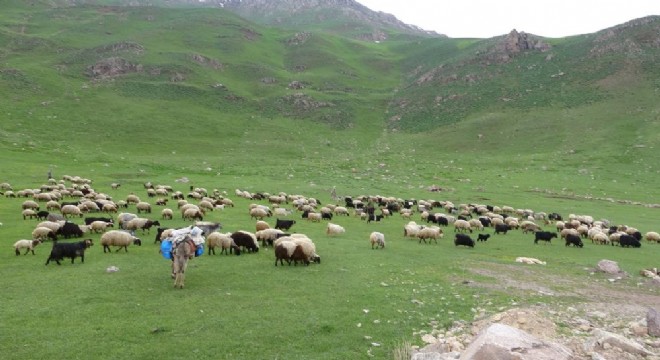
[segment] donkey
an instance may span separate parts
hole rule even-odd
[[[174,278],[174,287],[182,288],[184,287],[185,273],[188,261],[195,256],[196,247],[192,239],[188,235],[184,239],[177,244],[173,251],[172,275]]]

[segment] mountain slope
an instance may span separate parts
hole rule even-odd
[[[648,17],[592,34],[561,39],[544,39],[520,32],[490,39],[459,39],[400,36],[378,43],[314,29],[262,26],[221,8],[93,5],[54,6],[54,2],[10,1],[0,16],[0,100],[3,110],[0,143],[4,156],[25,152],[83,157],[94,164],[128,158],[142,168],[175,169],[194,163],[220,163],[229,174],[284,176],[302,172],[311,181],[319,181],[331,174],[333,178],[386,179],[392,183],[432,178],[462,179],[461,171],[474,168],[497,177],[502,168],[515,174],[520,164],[536,164],[517,182],[535,184],[566,182],[565,171],[587,167],[605,179],[619,179],[622,172],[633,181],[657,177],[654,169],[644,165],[657,163],[658,123],[658,17]],[[253,162],[257,153],[265,164],[257,170],[244,165]],[[564,165],[555,169],[557,178],[548,175],[549,163]],[[484,170],[484,153],[493,168]]]

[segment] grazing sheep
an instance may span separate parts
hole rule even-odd
[[[255,226],[255,231],[257,232],[262,230],[269,229],[270,227],[268,223],[262,220],[257,220]]]
[[[283,236],[285,234],[282,230],[276,229],[271,229],[269,228],[267,229],[260,230],[255,233],[255,235],[258,241],[261,241],[262,246],[266,247],[268,245],[272,245],[275,240],[279,237]]]
[[[183,215],[183,219],[185,220],[194,221],[192,220],[202,221],[203,219],[204,213],[202,209],[196,208],[189,208],[184,211]]]
[[[377,248],[379,248],[384,249],[385,245],[385,235],[379,232],[372,232],[369,237],[372,248],[372,249]]]
[[[404,227],[404,237],[415,238],[417,237],[417,235],[422,228],[425,226],[416,224],[414,221],[409,221]]]
[[[266,217],[270,216],[267,210],[264,209],[259,207],[251,208],[249,212],[251,219],[253,218],[258,220],[262,220]]]
[[[86,249],[93,245],[92,239],[86,239],[79,242],[73,243],[62,243],[54,242],[51,252],[45,264],[48,265],[51,260],[56,262],[59,265],[61,265],[60,261],[66,258],[71,258],[71,263],[73,264],[76,257],[81,257],[81,262],[84,263],[84,253]]]
[[[56,232],[51,229],[47,227],[40,226],[40,227],[35,228],[32,233],[32,238],[36,240],[45,240],[50,239],[56,242],[57,238]]]
[[[273,212],[275,216],[280,216],[284,217],[288,216],[292,214],[291,210],[283,208],[275,208]]]
[[[312,222],[320,222],[322,219],[322,213],[310,212],[307,215],[307,219]]]
[[[125,200],[127,204],[137,204],[141,201],[138,196],[137,196],[134,194],[129,194]]]
[[[36,202],[31,200],[27,200],[22,203],[22,208],[23,210],[27,209],[31,209],[35,211],[39,211],[39,204]]]
[[[103,247],[104,254],[106,251],[111,252],[110,246],[116,246],[118,247],[116,251],[117,253],[123,247],[127,253],[127,247],[132,244],[134,245],[141,246],[141,240],[138,238],[130,234],[129,232],[120,230],[112,230],[105,233],[101,236],[100,242]]]
[[[15,242],[13,246],[15,250],[15,255],[20,255],[20,251],[23,249],[26,249],[24,255],[27,255],[30,251],[34,255],[35,255],[34,248],[41,243],[42,243],[42,241],[38,239],[34,240],[28,240],[22,239],[24,240],[19,240]]]
[[[337,224],[329,223],[328,224],[326,230],[326,235],[330,236],[339,235],[345,233],[345,228]]]
[[[130,231],[137,231],[138,229],[142,230],[143,235],[145,233],[145,229],[150,234],[150,228],[154,226],[160,226],[161,224],[156,220],[152,220],[145,218],[141,218],[137,217],[139,218],[134,218],[123,224],[122,229]]]
[[[136,204],[137,213],[139,214],[143,212],[147,213],[151,213],[151,206],[149,203],[141,201]]]
[[[579,235],[571,234],[567,234],[565,238],[566,242],[565,246],[573,245],[573,246],[582,248],[583,244],[581,239]]]
[[[292,260],[292,256],[298,246],[294,241],[290,240],[284,240],[279,242],[275,247],[274,251],[275,255],[275,266],[277,266],[279,262],[282,267],[285,260],[290,266]]]
[[[606,233],[602,232],[600,232],[593,234],[591,237],[592,242],[595,243],[599,244],[604,245],[608,244],[610,242],[609,238]]]
[[[417,234],[417,238],[419,239],[420,244],[423,240],[425,244],[426,243],[426,239],[429,239],[429,244],[433,239],[437,245],[437,239],[443,237],[443,231],[437,226],[433,226],[429,227],[426,227],[420,230]]]
[[[472,228],[469,222],[465,220],[460,219],[456,219],[454,223],[454,232],[461,231],[459,232],[464,232],[468,231],[472,234]]]
[[[24,220],[26,220],[28,218],[32,219],[36,217],[37,217],[37,213],[35,210],[31,209],[26,209],[22,211],[22,214]]]
[[[245,248],[249,252],[259,252],[259,245],[255,235],[249,232],[240,230],[240,231],[233,232],[230,236],[234,241],[235,244],[241,248]]]
[[[168,208],[166,208],[161,211],[161,215],[162,219],[166,219],[171,220],[173,219],[173,210]]]
[[[629,247],[640,248],[641,244],[639,240],[631,235],[625,234],[620,237],[619,242],[620,246],[623,247]]]
[[[319,255],[316,253],[316,249],[315,245],[311,239],[306,236],[302,234],[294,234],[290,237],[296,244],[302,247],[302,251],[307,259],[307,265],[309,262],[318,263],[320,264],[321,259]],[[292,255],[292,259],[296,264],[298,260],[299,261],[297,257]]]
[[[115,225],[111,222],[109,222],[97,220],[88,225],[90,226],[90,231],[94,232],[95,233],[101,233],[105,232],[108,227],[112,227]]]
[[[656,232],[647,232],[644,237],[648,242],[655,242],[660,243],[660,234]]]
[[[65,205],[63,205],[60,210],[62,215],[67,218],[69,217],[76,216],[83,217],[83,214],[81,209],[77,206],[69,204]]]
[[[221,255],[224,251],[228,255],[233,251],[236,255],[240,255],[240,247],[236,245],[231,237],[231,233],[220,233],[215,231],[206,236],[206,243],[208,247],[208,255],[215,254],[215,248],[220,247],[221,249]]]

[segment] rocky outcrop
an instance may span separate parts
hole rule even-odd
[[[93,65],[87,67],[86,74],[91,77],[96,78],[113,77],[129,73],[140,72],[142,71],[142,65],[138,64],[133,64],[127,60],[117,57],[111,57],[109,58],[103,59],[97,62]]]
[[[503,324],[495,323],[484,329],[470,345],[461,355],[460,359],[481,360],[499,359],[504,360],[567,360],[572,358],[572,352],[567,348],[558,344],[543,341],[519,329]]]

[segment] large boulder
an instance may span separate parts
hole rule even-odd
[[[572,358],[573,354],[568,348],[558,344],[543,341],[519,329],[503,324],[495,323],[484,329],[462,354],[460,359],[469,360],[490,360],[494,359],[503,360],[568,360]]]
[[[597,265],[597,270],[610,274],[617,274],[621,272],[617,262],[609,260],[604,259],[600,261],[599,261]]]

